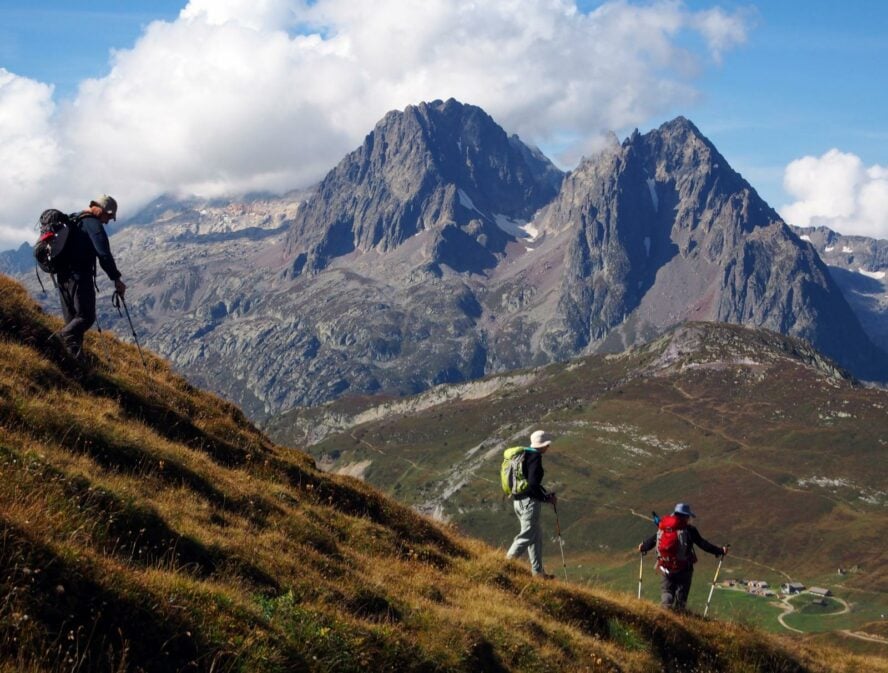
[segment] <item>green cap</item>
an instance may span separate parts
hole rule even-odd
[[[106,214],[110,215],[112,219],[116,221],[117,203],[115,199],[108,195],[104,194],[90,202],[90,206],[99,206]]]

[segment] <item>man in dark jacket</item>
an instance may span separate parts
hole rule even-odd
[[[526,549],[529,557],[533,576],[548,579],[555,577],[544,572],[542,560],[542,531],[540,517],[543,503],[557,504],[557,496],[553,493],[548,493],[542,485],[543,475],[542,456],[548,449],[551,444],[551,439],[542,429],[531,434],[531,446],[525,449],[523,465],[523,474],[527,481],[527,489],[521,493],[513,496],[513,506],[521,527],[507,553],[507,559],[515,559]]]
[[[67,268],[58,273],[58,283],[65,324],[58,334],[69,353],[76,358],[81,356],[84,334],[96,321],[96,298],[94,282],[97,261],[108,276],[114,282],[116,291],[123,297],[126,289],[111,252],[108,237],[104,227],[111,219],[116,220],[117,202],[109,195],[103,195],[89,203],[89,208],[76,217],[76,224],[69,235],[66,252],[70,261]]]
[[[677,611],[685,610],[693,575],[693,567],[697,560],[693,549],[694,545],[719,558],[728,553],[728,546],[718,547],[703,539],[696,527],[689,524],[689,519],[696,516],[687,503],[678,503],[671,516],[665,517],[659,521],[657,533],[644,540],[638,547],[638,551],[643,554],[657,546],[658,558],[656,567],[662,573],[661,590],[661,606]]]

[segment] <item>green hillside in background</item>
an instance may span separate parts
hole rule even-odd
[[[673,615],[618,593],[530,579],[523,564],[503,562],[501,552],[426,518],[354,478],[320,472],[309,455],[273,444],[231,405],[188,384],[153,355],[144,369],[135,348],[107,335],[88,334],[86,363],[70,362],[49,337],[61,322],[41,312],[18,284],[0,278],[0,672],[85,671],[627,671],[888,671],[884,659],[848,655],[837,649],[811,646],[742,626]]]
[[[697,525],[710,542],[734,545],[722,571],[724,578],[767,580],[775,586],[791,580],[831,588],[851,603],[850,613],[840,619],[821,619],[807,631],[861,631],[875,638],[847,644],[888,655],[884,616],[888,611],[888,549],[881,538],[888,522],[888,487],[885,464],[888,453],[888,391],[859,386],[803,342],[768,331],[721,324],[698,323],[681,326],[653,343],[619,355],[598,356],[434,390],[414,398],[373,405],[369,400],[343,400],[322,409],[298,410],[274,420],[268,431],[283,444],[315,434],[308,451],[329,470],[357,474],[399,500],[452,522],[462,531],[504,548],[517,528],[514,517],[496,482],[503,448],[527,442],[530,431],[542,427],[557,437],[545,460],[547,484],[559,492],[559,515],[572,577],[624,591],[634,591],[638,569],[634,546],[653,531],[650,512],[668,513],[676,501],[690,501],[699,515]],[[789,632],[778,620],[783,606],[717,591],[713,609],[721,617]],[[549,568],[561,566],[557,545],[548,543]],[[700,570],[711,578],[716,563],[711,557],[701,559]],[[691,606],[702,611],[705,587],[693,593]]]

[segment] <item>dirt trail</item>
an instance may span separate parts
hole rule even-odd
[[[775,481],[747,466],[737,462],[735,456],[731,456],[729,460],[732,465],[744,470],[774,486],[790,492],[817,496],[839,505],[843,505],[854,511],[858,511],[854,504],[834,496],[815,491],[792,487]],[[691,418],[674,410],[679,404],[664,404],[659,407],[662,412],[668,413],[684,421],[693,427],[703,432],[715,434],[727,442],[738,445],[743,448],[751,450],[755,448],[742,439],[730,435],[724,430],[720,428],[701,425]],[[673,388],[688,401],[698,403],[704,402],[705,398],[696,398],[683,389],[677,382],[673,382]]]
[[[784,618],[795,611],[794,606],[786,598],[779,602],[782,604],[782,611],[778,618],[779,624],[788,630],[798,633],[805,633],[803,630],[797,629],[786,624]]]
[[[842,630],[837,632],[845,636],[869,642],[878,643],[884,645],[888,645],[888,639],[863,632],[858,632],[847,630]]]
[[[764,568],[780,575],[791,581],[793,579],[791,575],[786,572],[781,570],[757,561],[739,556],[732,552],[725,558],[728,559],[734,559],[755,565]]]
[[[785,628],[791,631],[799,633],[806,633],[806,632],[795,628],[788,625],[784,620],[786,616],[794,612],[795,608],[790,601],[790,597],[785,597],[780,602],[782,605],[782,611],[778,618],[779,623]],[[850,613],[850,605],[843,599],[831,595],[832,600],[836,601],[842,606],[841,610],[831,613],[820,615],[822,617],[832,617]],[[839,631],[856,638],[851,631]],[[888,641],[878,641],[881,642],[888,642]]]

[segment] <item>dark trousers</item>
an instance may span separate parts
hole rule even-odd
[[[686,609],[686,605],[693,577],[693,567],[682,571],[678,571],[666,574],[661,570],[662,577],[661,584],[661,606],[677,611],[682,611]]]
[[[64,319],[67,324],[58,332],[75,358],[81,354],[84,335],[89,328],[96,322],[96,296],[92,278],[85,275],[76,275],[66,278],[59,278],[58,282]]]

